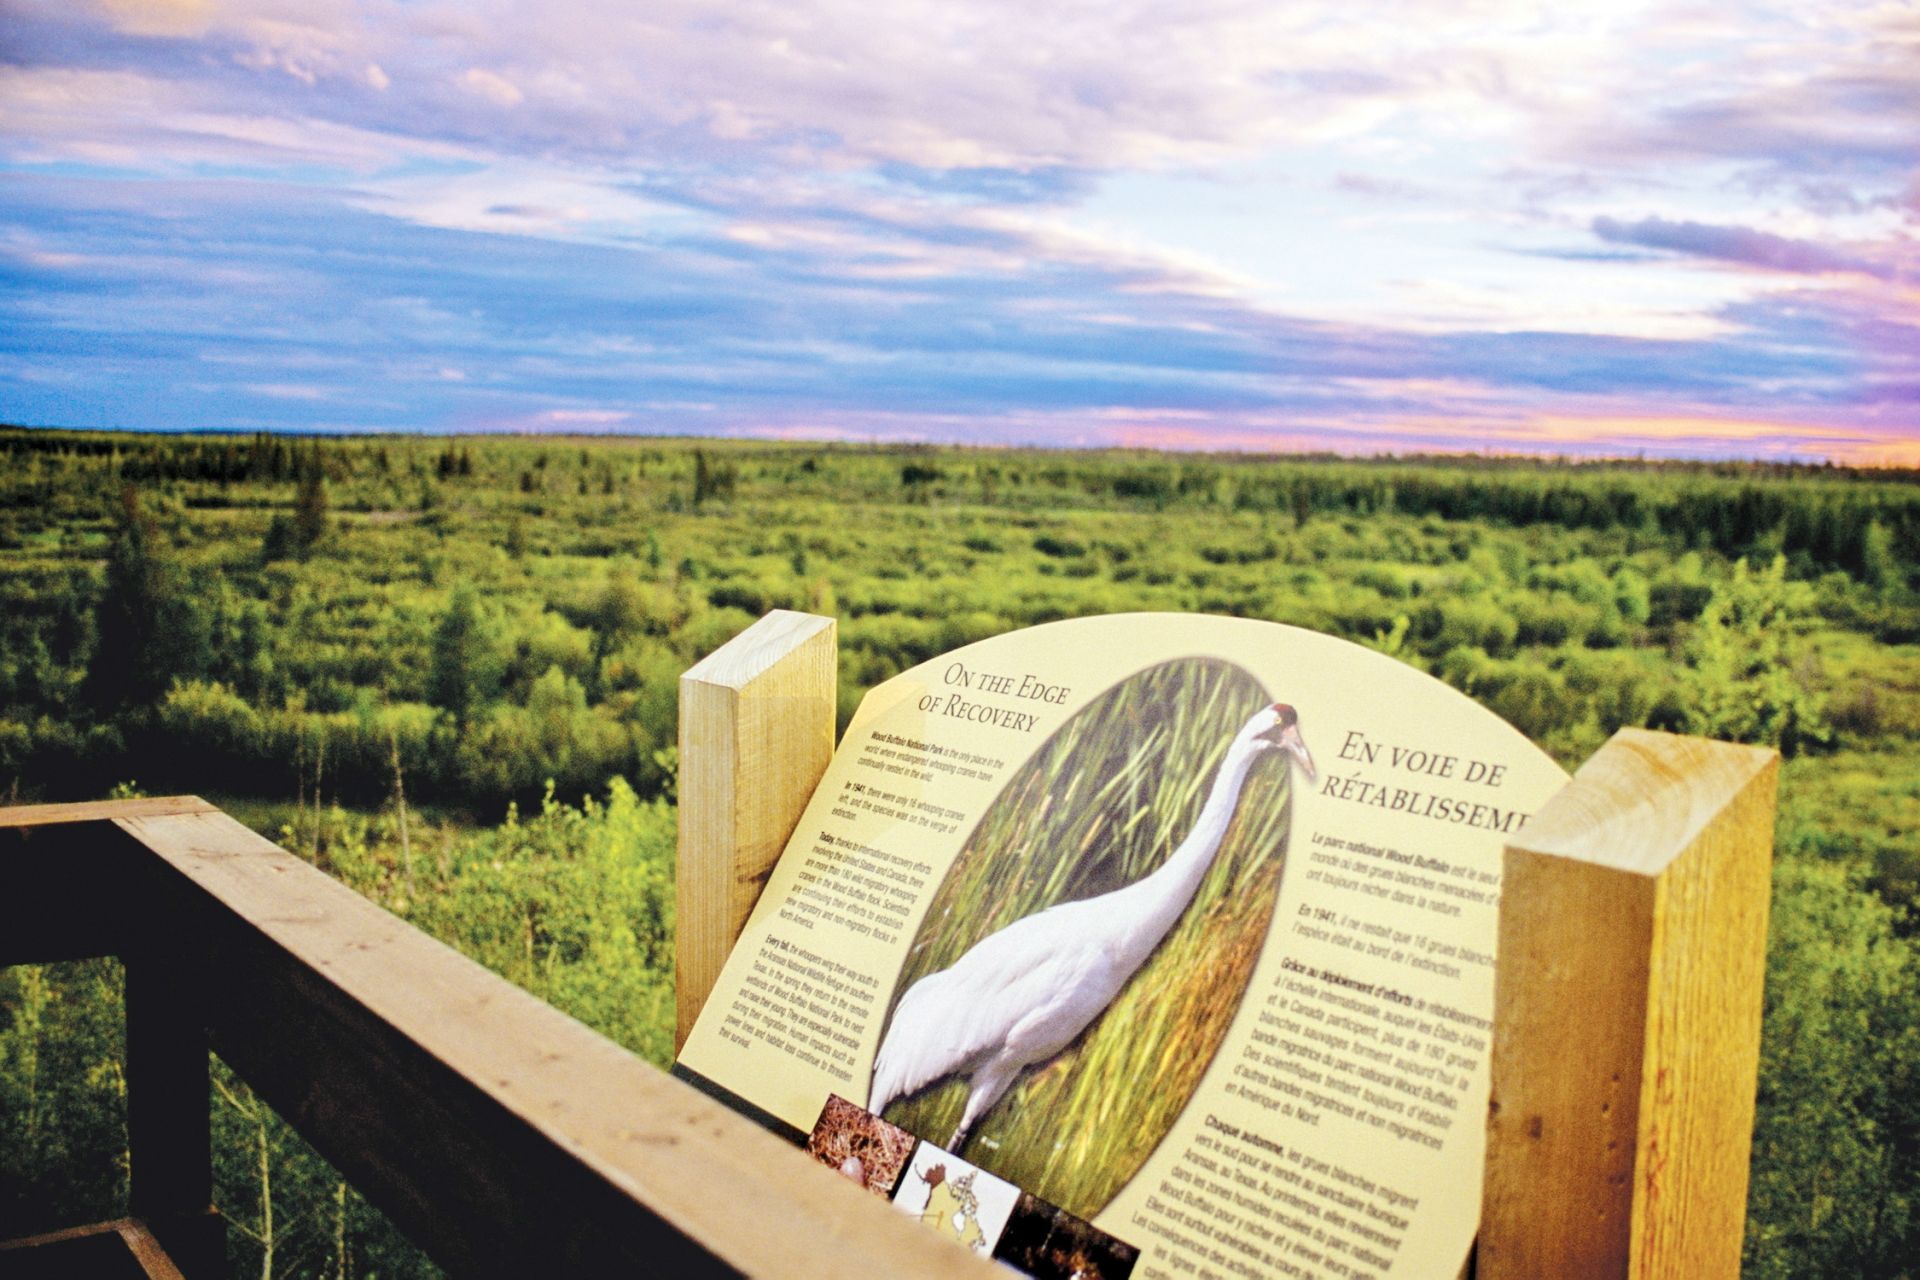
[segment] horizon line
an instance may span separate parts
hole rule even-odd
[[[1471,462],[1573,467],[1704,468],[1719,466],[1870,473],[1879,476],[1910,476],[1920,481],[1920,463],[1848,461],[1834,456],[1770,457],[1755,454],[1625,453],[1508,449],[1363,449],[1254,447],[1243,444],[1168,443],[1150,444],[1090,440],[1031,442],[871,436],[857,437],[842,433],[714,433],[574,428],[552,431],[514,427],[488,427],[451,430],[316,426],[246,427],[187,427],[81,426],[0,421],[0,431],[78,435],[114,435],[177,438],[242,439],[263,436],[303,439],[368,440],[421,440],[672,441],[881,450],[949,450],[1010,453],[1133,454],[1274,461],[1441,464]]]

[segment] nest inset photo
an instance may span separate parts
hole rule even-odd
[[[884,1198],[890,1199],[915,1145],[915,1136],[837,1095],[830,1095],[809,1137],[806,1148],[813,1157]]]

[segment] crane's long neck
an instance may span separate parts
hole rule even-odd
[[[1236,742],[1223,760],[1209,794],[1190,833],[1163,866],[1123,892],[1135,898],[1134,906],[1141,912],[1140,927],[1131,933],[1140,945],[1140,961],[1153,950],[1189,904],[1216,855],[1234,815],[1246,779],[1259,752],[1253,745]]]

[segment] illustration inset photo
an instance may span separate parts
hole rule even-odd
[[[920,1219],[928,1227],[984,1256],[991,1256],[1007,1222],[1021,1196],[1020,1189],[929,1143],[920,1143],[892,1201],[897,1208]]]
[[[837,1095],[830,1095],[809,1137],[806,1148],[813,1157],[883,1198],[891,1198],[916,1142],[913,1135]]]
[[[869,1109],[1082,1217],[1093,1217],[1136,1172],[1187,1103],[1230,1025],[1268,932],[1286,858],[1295,776],[1310,787],[1316,770],[1298,714],[1241,667],[1212,657],[1157,663],[1116,684],[1073,715],[1014,775],[981,817],[934,898],[908,953],[874,1066]]]
[[[993,1258],[1038,1280],[1124,1280],[1132,1273],[1140,1251],[1058,1207],[1022,1193],[994,1251]]]

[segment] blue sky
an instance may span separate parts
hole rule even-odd
[[[50,425],[293,430],[576,431],[1367,452],[1451,448],[1920,463],[1920,5],[1823,0],[1817,5],[1426,0],[1420,3],[984,3],[974,0],[508,5],[491,0],[0,0],[0,418]]]

